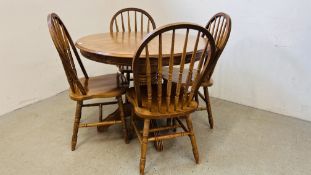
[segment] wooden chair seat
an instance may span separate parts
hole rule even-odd
[[[136,97],[135,88],[129,88],[126,93],[127,99],[128,99],[130,103],[134,105],[134,111],[137,116],[144,118],[154,119],[167,118],[171,118],[188,115],[196,110],[199,104],[195,101],[191,101],[189,105],[190,106],[184,106],[181,110],[182,103],[181,103],[183,94],[181,93],[177,110],[174,110],[174,99],[175,101],[174,95],[172,95],[170,101],[169,110],[167,110],[167,105],[165,95],[166,97],[166,90],[165,92],[166,85],[162,85],[163,89],[162,94],[162,98],[161,107],[159,111],[157,96],[158,96],[157,89],[157,85],[153,85],[155,86],[152,86],[152,102],[151,107],[152,105],[151,112],[147,107],[147,93],[140,93],[142,94],[141,99],[142,97],[142,107],[138,107],[137,99]],[[147,92],[147,87],[141,87],[141,91],[143,91]]]
[[[78,101],[91,99],[96,98],[108,98],[113,97],[120,96],[125,93],[126,87],[127,87],[126,83],[120,82],[119,80],[121,79],[125,80],[125,78],[123,75],[115,73],[116,74],[110,74],[93,77],[89,77],[89,79],[85,79],[84,77],[79,79],[82,85],[84,85],[85,89],[86,89],[87,93],[86,95],[81,94],[80,91],[76,90],[75,92],[70,91],[70,98],[73,100]],[[122,76],[122,78],[119,77]]]
[[[172,80],[172,82],[176,83],[178,82],[179,74],[179,68],[177,67],[173,67]],[[201,85],[201,86],[208,87],[212,86],[213,84],[213,79],[211,78],[207,80],[205,80],[203,81]],[[164,80],[168,80],[169,74],[168,75],[169,69],[169,67],[163,67],[163,78]],[[182,76],[182,84],[186,84],[186,81],[189,70],[185,69],[184,70]],[[193,70],[193,73],[192,78],[195,77],[196,77],[196,70]],[[190,84],[192,84],[193,80],[191,80]]]

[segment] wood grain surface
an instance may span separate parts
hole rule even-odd
[[[81,38],[75,43],[76,47],[80,49],[81,53],[87,58],[95,61],[109,64],[120,65],[131,65],[132,63],[133,56],[140,45],[143,39],[147,34],[142,32],[114,32],[112,33],[104,33],[89,35]],[[165,59],[169,60],[171,48],[171,33],[165,33],[162,37],[162,42],[163,48],[162,53],[164,65],[166,63]],[[183,51],[183,46],[185,39],[185,34],[176,33],[175,38],[175,53],[174,55],[178,61],[180,58]],[[157,38],[149,43],[149,56],[151,59],[158,57],[158,48],[159,44]],[[187,55],[191,55],[193,50],[192,46],[194,45],[196,39],[196,35],[189,35],[188,40]],[[198,46],[198,50],[202,50],[205,45],[206,41],[202,38]],[[140,57],[146,57],[143,53]]]

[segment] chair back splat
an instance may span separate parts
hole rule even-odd
[[[142,9],[136,8],[125,8],[120,10],[112,17],[112,18],[110,22],[110,33],[117,32],[140,32],[142,35],[147,32],[148,33],[156,28],[156,25],[153,18],[152,18],[150,14]],[[119,65],[119,70],[123,75],[126,74],[127,80],[129,82],[132,80],[130,75],[132,72],[132,67],[129,65]]]
[[[218,60],[224,49],[230,36],[231,30],[231,20],[230,16],[225,13],[220,12],[220,13],[215,14],[209,21],[206,26],[206,27],[208,30],[212,35],[215,41],[216,50],[215,53],[215,58],[216,60],[214,65],[213,66],[213,70],[207,77],[208,81],[210,77],[211,77],[216,65]]]
[[[141,9],[135,8],[126,8],[118,11],[112,18],[110,24],[110,32],[114,32],[114,28],[116,33],[117,32],[140,32],[144,32],[144,31],[149,33],[150,31],[155,29],[156,27],[155,23],[153,19],[150,14],[149,14],[145,11]]]
[[[89,78],[87,73],[85,69],[75,46],[69,34],[69,33],[64,24],[57,14],[53,13],[48,15],[48,25],[50,34],[54,44],[57,50],[63,65],[71,91],[74,93],[78,90],[81,94],[86,95],[88,90],[84,88],[84,87],[79,80],[75,66],[75,64],[73,56],[74,56],[80,67],[83,73],[85,79]]]
[[[171,112],[182,111],[189,107],[190,103],[193,102],[193,98],[201,84],[205,76],[211,73],[215,59],[213,59],[215,50],[215,45],[213,37],[207,29],[198,25],[189,23],[175,23],[158,28],[147,35],[134,56],[133,62],[134,84],[138,106],[141,108],[147,108],[150,112],[169,113]],[[163,51],[162,35],[171,35],[168,81],[162,81]],[[175,45],[175,35],[178,34],[184,34],[184,41],[180,47],[182,47],[182,54],[177,55],[174,51],[179,46]],[[150,55],[148,45],[151,42],[158,42],[158,52],[157,56]],[[173,71],[178,71],[178,83],[173,83],[172,79]],[[173,68],[177,66],[174,62],[175,55],[181,57],[179,64],[177,64],[178,70]],[[188,44],[188,39],[190,35],[194,36],[196,39],[192,45]],[[186,56],[191,52],[190,62],[186,66]],[[199,42],[204,42],[204,48],[198,48]],[[146,77],[146,83],[141,83],[141,77]],[[142,100],[142,95],[147,95],[147,101]],[[152,105],[156,101],[157,107]],[[186,83],[181,82],[186,78]],[[156,72],[156,76],[152,74]]]

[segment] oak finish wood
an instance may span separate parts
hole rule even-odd
[[[215,41],[216,48],[215,57],[212,59],[215,59],[215,63],[211,72],[211,73],[206,76],[202,84],[201,85],[203,89],[204,94],[203,94],[199,91],[198,90],[198,95],[203,99],[206,104],[205,108],[200,107],[198,110],[207,110],[210,127],[211,129],[214,127],[214,123],[212,115],[210,100],[209,96],[208,87],[212,86],[213,84],[212,75],[218,60],[225,47],[230,35],[231,29],[231,20],[230,16],[224,13],[218,13],[212,17],[206,26],[206,29],[208,29],[212,35]],[[169,73],[168,75],[169,68],[165,67],[166,68],[163,68],[164,73],[163,74],[163,78],[167,80],[169,77]],[[172,75],[173,82],[178,82],[178,76],[177,72]],[[185,83],[187,79],[183,79],[182,82]]]
[[[115,13],[111,19],[110,24],[110,31],[111,33],[116,32],[147,32],[147,33],[156,28],[156,25],[153,18],[152,17],[149,13],[142,9],[136,8],[124,8]]]
[[[105,33],[95,34],[83,37],[76,41],[76,47],[79,48],[82,55],[91,60],[103,63],[115,65],[126,65],[131,66],[132,64],[133,56],[147,33],[123,32],[116,32],[112,33]],[[168,65],[171,56],[170,52],[171,42],[171,35],[167,33],[162,35],[162,45],[163,49],[162,53],[163,61],[163,65]],[[176,33],[175,38],[175,44],[176,48],[174,52],[174,64],[179,64],[181,56],[183,49],[182,47],[184,42],[184,35]],[[150,59],[157,59],[158,55],[158,41],[152,41],[149,45],[149,55]],[[188,51],[186,57],[186,62],[189,62],[191,57],[193,48],[187,47]],[[189,45],[193,45],[196,39],[196,36],[189,35],[188,41]],[[204,43],[200,42],[198,46],[199,49],[198,54],[204,47]],[[142,58],[145,58],[145,54],[142,52]]]
[[[115,32],[113,33],[107,33],[91,35],[84,37],[80,39],[76,42],[76,46],[79,48],[81,53],[87,58],[98,62],[111,64],[116,65],[132,66],[133,56],[143,39],[143,37],[148,33],[122,32]],[[181,54],[183,50],[184,35],[176,33],[175,38],[175,44],[176,46],[173,59],[173,64],[179,64],[181,59]],[[163,34],[162,38],[163,54],[163,65],[168,65],[171,56],[170,51],[171,39],[170,34]],[[151,60],[156,60],[158,56],[158,45],[157,41],[152,41],[154,42],[149,43],[150,47]],[[190,60],[192,53],[193,48],[186,48],[190,51],[186,54],[185,62],[188,63]],[[155,143],[157,151],[160,151],[164,148],[160,140]],[[193,44],[196,40],[196,36],[189,35],[188,40],[189,45]],[[197,55],[204,49],[204,43],[199,43]],[[152,81],[156,80],[156,71],[152,73]],[[146,82],[146,77],[142,76],[140,78],[142,83]],[[157,65],[153,63],[152,71],[156,70]],[[140,68],[143,72],[145,68],[143,65]],[[130,108],[125,108],[125,112],[130,111]],[[156,125],[157,122],[151,121],[152,125]],[[157,135],[157,132],[152,134]]]
[[[112,18],[110,24],[110,31],[111,33],[116,32],[131,32],[140,33],[145,31],[147,33],[156,28],[156,25],[153,18],[152,18],[150,14],[142,9],[136,8],[126,8],[119,10]],[[122,74],[126,74],[127,80],[130,81],[130,75],[132,72],[132,66],[130,65],[119,65],[119,70]],[[119,26],[122,26],[122,30],[119,29]]]
[[[213,59],[215,50],[214,40],[211,34],[204,28],[198,25],[189,23],[176,23],[161,27],[153,31],[146,36],[134,55],[133,63],[134,87],[129,89],[126,94],[129,101],[133,106],[133,111],[131,118],[132,127],[138,136],[141,143],[140,174],[144,174],[147,146],[148,141],[171,139],[182,136],[189,136],[192,144],[195,161],[199,164],[199,156],[190,116],[190,113],[194,112],[197,108],[198,104],[194,98],[198,90],[206,75],[210,74],[215,60]],[[158,128],[152,128],[150,131],[150,120],[165,119],[171,118],[178,120],[183,132],[177,132],[149,137],[149,132],[168,129],[176,129],[176,124],[171,125]],[[179,69],[177,70],[178,78],[178,82],[173,84],[172,77],[176,51],[181,58],[178,62]],[[165,60],[169,66],[169,77],[167,81],[162,81],[163,74],[162,70]],[[134,117],[138,117],[144,120],[144,126],[142,136],[135,123]],[[147,77],[145,83],[141,83],[141,76]],[[186,83],[181,82],[186,70]],[[181,119],[186,119],[187,128],[181,121]],[[185,63],[189,62],[189,67],[185,70]],[[197,59],[199,64],[194,64]],[[194,35],[196,37],[190,37],[190,34]],[[164,38],[171,38],[168,40],[164,40]],[[203,47],[203,51],[201,45],[199,48],[199,42]],[[154,56],[157,50],[157,57]],[[157,76],[152,76],[154,72]],[[190,82],[193,78],[192,85]],[[205,35],[204,39],[201,35]],[[186,57],[189,60],[186,62]],[[146,68],[142,69],[143,65]]]
[[[74,151],[76,147],[77,141],[77,137],[78,131],[80,127],[85,127],[100,126],[118,124],[122,124],[123,128],[125,142],[128,143],[128,139],[126,126],[124,118],[123,102],[121,97],[123,93],[124,94],[127,87],[127,82],[124,76],[117,74],[113,74],[105,75],[94,77],[89,77],[84,67],[79,55],[69,34],[64,24],[58,16],[54,13],[48,15],[48,25],[50,34],[54,44],[58,52],[64,68],[70,88],[70,99],[77,101],[77,102],[71,146],[71,150]],[[91,106],[99,106],[99,122],[93,123],[80,123],[81,115],[83,107],[89,107]],[[102,116],[102,105],[115,104],[115,103],[119,103],[119,110],[120,120],[103,121]],[[115,102],[109,102],[89,104],[83,104],[85,100],[97,98],[109,98],[111,97],[116,97],[117,101]],[[79,79],[75,65],[75,61],[77,61],[83,73],[83,77]]]
[[[86,95],[79,93],[81,92],[77,90],[74,92],[70,91],[70,97],[72,100],[79,101],[92,99],[97,98],[106,98],[117,97],[125,93],[127,87],[125,77],[119,74],[107,74],[105,75],[97,76],[88,78],[88,79],[84,78],[80,78],[79,80],[83,86],[84,86],[87,91]],[[124,84],[121,83],[123,82]]]

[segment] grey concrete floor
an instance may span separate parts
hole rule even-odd
[[[196,165],[193,158],[190,140],[186,137],[164,141],[164,152],[156,152],[151,143],[147,152],[146,174],[158,174],[163,175],[180,174],[191,174],[226,175],[230,174],[245,175],[255,174],[260,175],[266,174],[281,175],[285,174],[292,175],[311,174],[311,123],[304,121],[216,99],[212,99],[212,107],[216,125],[213,130],[209,129],[206,111],[197,112],[192,115],[200,156],[200,164]],[[136,137],[129,144],[125,144],[122,138],[121,125],[113,126],[103,133],[98,133],[96,128],[83,128],[79,130],[78,143],[76,151],[72,152],[70,146],[75,103],[68,98],[67,91],[51,98],[15,111],[0,117],[0,175],[18,174],[29,175],[42,175],[95,174],[107,175],[114,174],[139,174],[139,165],[140,147]],[[90,108],[83,111],[84,120],[93,121],[97,119],[97,108]],[[117,106],[105,106],[105,114],[112,112]]]

